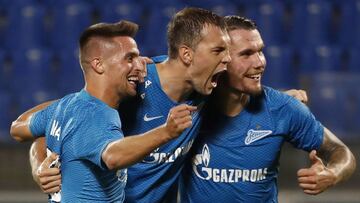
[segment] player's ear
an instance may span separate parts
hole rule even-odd
[[[101,58],[93,58],[91,61],[91,66],[94,71],[99,74],[102,74],[104,72],[104,68],[102,64]]]
[[[193,50],[189,47],[185,45],[181,45],[179,48],[179,57],[182,62],[187,65],[190,65],[192,63],[193,55]]]

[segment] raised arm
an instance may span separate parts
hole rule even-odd
[[[340,140],[329,130],[326,127],[324,130],[324,137],[323,142],[317,153],[314,149],[309,155],[312,164],[310,168],[300,169],[298,172],[298,176],[299,186],[303,189],[304,193],[315,195],[321,193],[329,187],[333,186],[340,182],[349,178],[353,173],[356,167],[356,162],[354,156],[347,146]]]
[[[108,145],[102,154],[102,158],[107,167],[111,170],[121,168],[125,168],[140,161],[158,147],[179,136],[181,132],[192,125],[191,112],[195,111],[196,107],[191,106],[187,105],[180,105],[173,108],[169,112],[167,120],[165,124],[156,128],[145,133],[140,135],[130,136],[124,138],[113,142]]]
[[[53,101],[49,101],[34,107],[20,115],[14,122],[13,120],[10,130],[10,134],[16,141],[21,142],[31,140],[35,139],[34,138],[30,130],[29,126],[32,115],[36,112],[45,108],[50,105]]]

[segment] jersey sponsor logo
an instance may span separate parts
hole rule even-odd
[[[202,150],[202,154],[196,154],[192,161],[193,163],[192,167],[193,171],[197,177],[203,180],[210,181],[217,183],[227,183],[248,182],[255,182],[260,181],[266,179],[267,168],[250,169],[226,168],[213,168],[209,167],[210,159],[211,157],[209,148],[207,144],[205,144]]]
[[[60,137],[61,131],[61,126],[59,126],[59,122],[55,120],[53,120],[52,126],[51,128],[50,135],[56,137],[57,139],[58,142]]]
[[[270,130],[256,130],[250,129],[247,134],[247,135],[245,139],[245,144],[248,145],[267,136],[271,134],[273,132]]]
[[[145,93],[143,93],[139,96],[143,99],[145,98]]]
[[[148,122],[153,120],[158,119],[164,117],[162,115],[160,116],[150,117],[146,114],[145,113],[143,120],[144,118],[144,121]]]
[[[183,146],[176,148],[176,150],[172,152],[158,152],[161,150],[158,148],[155,150],[147,157],[141,162],[146,163],[170,163],[175,162],[176,159],[180,157],[185,156],[189,151],[192,145],[194,140],[193,139],[191,140]]]
[[[152,84],[153,83],[149,80],[146,80],[145,83],[145,88],[146,88]]]

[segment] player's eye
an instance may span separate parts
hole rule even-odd
[[[128,56],[127,58],[127,62],[130,63],[132,63],[134,58],[133,56]]]

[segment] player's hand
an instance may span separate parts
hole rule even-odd
[[[291,89],[290,90],[284,91],[284,93],[297,99],[302,102],[302,103],[307,104],[308,100],[307,94],[306,91],[303,90]]]
[[[315,195],[320,193],[324,191],[329,187],[335,185],[336,181],[336,175],[329,169],[325,166],[320,158],[316,155],[316,151],[314,150],[313,149],[309,155],[310,160],[312,164],[310,168],[307,168],[301,169],[297,172],[299,185],[303,190],[305,194]]]
[[[146,65],[149,64],[154,63],[152,59],[148,57],[144,56],[140,56],[140,60],[142,64],[145,67],[141,70],[144,70],[139,74],[141,74],[140,81],[140,82],[144,82],[144,79],[147,75],[147,70]]]
[[[60,169],[56,167],[50,168],[49,168],[51,163],[57,159],[58,155],[54,153],[53,153],[45,159],[39,167],[34,177],[35,180],[40,187],[43,192],[48,194],[60,191],[61,187],[61,176]]]
[[[196,111],[197,107],[184,104],[182,104],[177,106],[170,109],[167,120],[165,126],[165,127],[171,138],[174,138],[180,135],[184,130],[192,125],[192,118],[191,113],[195,111]]]

